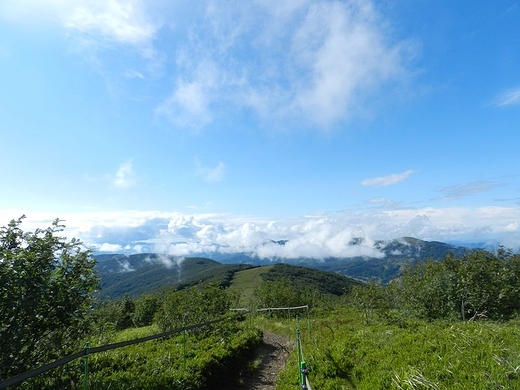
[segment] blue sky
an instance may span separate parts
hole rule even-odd
[[[46,226],[56,217],[65,220],[67,232],[97,251],[160,251],[183,256],[200,250],[249,251],[264,256],[342,256],[374,253],[373,240],[412,236],[429,241],[498,242],[516,250],[520,248],[520,131],[520,2],[509,0],[464,2],[399,0],[393,1],[260,0],[241,2],[220,0],[192,2],[181,0],[3,0],[0,6],[0,162],[3,168],[0,196],[1,226],[25,213],[27,227]],[[362,248],[347,245],[354,236],[366,238]],[[285,247],[269,245],[270,240],[289,239]]]

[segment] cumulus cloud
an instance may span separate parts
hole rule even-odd
[[[388,176],[379,177],[364,179],[361,183],[361,185],[366,186],[382,187],[387,186],[398,184],[406,179],[416,171],[410,170],[401,173],[388,175]]]
[[[379,240],[389,240],[409,236],[425,240],[452,241],[473,243],[495,241],[515,250],[520,249],[520,208],[487,206],[483,207],[415,208],[369,209],[273,220],[243,216],[220,214],[187,214],[176,212],[143,211],[103,212],[61,215],[67,228],[64,233],[68,237],[76,237],[82,240],[87,247],[97,251],[132,253],[154,252],[178,257],[216,253],[223,255],[238,253],[246,253],[266,259],[314,258],[366,256],[377,257],[382,255],[375,243]],[[49,226],[56,215],[37,214],[28,216],[24,224],[24,229]],[[2,212],[0,217],[6,222],[21,215]]]
[[[495,98],[495,106],[499,107],[503,107],[515,105],[520,105],[520,87],[516,87],[502,92]]]
[[[345,225],[344,221],[338,221],[323,217],[311,217],[289,224],[283,221],[247,220],[243,221],[217,220],[223,217],[199,215],[201,216],[177,216],[171,219],[167,231],[162,232],[161,238],[165,244],[161,249],[172,255],[186,255],[190,253],[218,252],[227,254],[243,252],[255,255],[264,258],[291,258],[304,257],[321,259],[332,256],[340,257],[361,256],[369,256],[378,257],[382,254],[372,246],[372,241],[360,229]],[[349,243],[360,234],[365,235],[363,244],[354,246]]]
[[[339,257],[366,256],[377,257],[382,255],[374,244],[378,240],[389,240],[406,236],[410,236],[427,240],[452,241],[461,240],[469,241],[507,237],[510,244],[516,240],[515,248],[520,247],[520,234],[512,229],[520,217],[519,209],[503,207],[482,207],[478,208],[415,209],[371,210],[356,213],[348,212],[280,220],[266,220],[254,218],[239,218],[223,215],[200,214],[188,215],[178,213],[170,217],[167,229],[162,230],[154,241],[155,249],[168,254],[185,256],[195,253],[207,253],[216,252],[227,254],[242,252],[249,253],[264,258],[287,258],[304,257],[321,259],[332,256]],[[362,238],[361,245],[352,245],[358,238]]]
[[[101,252],[110,252],[117,253],[122,251],[124,249],[123,248],[120,244],[116,244],[106,243],[107,242],[95,246],[95,250]]]

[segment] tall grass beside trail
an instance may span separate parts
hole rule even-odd
[[[327,312],[313,313],[311,333],[307,331],[305,323],[300,321],[304,356],[310,369],[309,378],[313,388],[325,390],[357,389],[361,390],[394,389],[520,389],[520,321],[516,320],[505,323],[487,321],[477,322],[429,322],[413,320],[401,321],[397,325],[381,320],[366,324],[362,313],[343,308]],[[297,356],[295,350],[279,378],[277,390],[296,389],[298,385]],[[261,325],[290,337],[296,327],[295,320],[261,320],[270,323]]]

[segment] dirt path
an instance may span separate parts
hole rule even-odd
[[[256,369],[248,374],[244,380],[242,385],[237,388],[237,390],[274,390],[278,374],[284,367],[288,357],[294,346],[294,342],[290,341],[283,337],[269,332],[264,332],[263,343],[256,351],[256,360],[260,360],[260,363]]]

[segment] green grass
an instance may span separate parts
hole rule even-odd
[[[270,271],[275,266],[265,266],[263,267],[253,268],[235,273],[230,289],[230,290],[238,293],[240,297],[239,303],[240,307],[249,308],[252,302],[254,296],[254,292],[263,282],[261,275]]]
[[[221,387],[222,383],[230,383],[234,379],[238,381],[238,375],[241,370],[247,369],[248,358],[261,340],[261,332],[241,325],[229,323],[223,327],[217,328],[212,332],[205,331],[201,334],[188,334],[186,338],[182,335],[160,340],[153,340],[139,344],[95,354],[90,357],[90,389],[153,390],[162,389],[181,390],[202,390]],[[122,332],[115,337],[118,341],[126,339],[130,336],[143,336],[154,329],[141,328]]]
[[[119,342],[132,340],[148,336],[149,336],[161,333],[158,327],[154,325],[150,326],[135,328],[130,328],[116,333],[113,342]]]
[[[322,390],[356,389],[361,390],[388,389],[520,389],[520,328],[517,320],[508,323],[484,322],[428,322],[409,320],[394,324],[383,321],[375,321],[368,325],[363,320],[361,313],[344,308],[313,315],[311,333],[307,329],[306,323],[300,322],[304,355],[310,370],[309,377],[312,387]],[[298,383],[297,358],[295,350],[279,378],[277,390],[297,389]],[[257,319],[256,323],[260,326],[290,337],[295,337],[296,320],[281,320]]]

